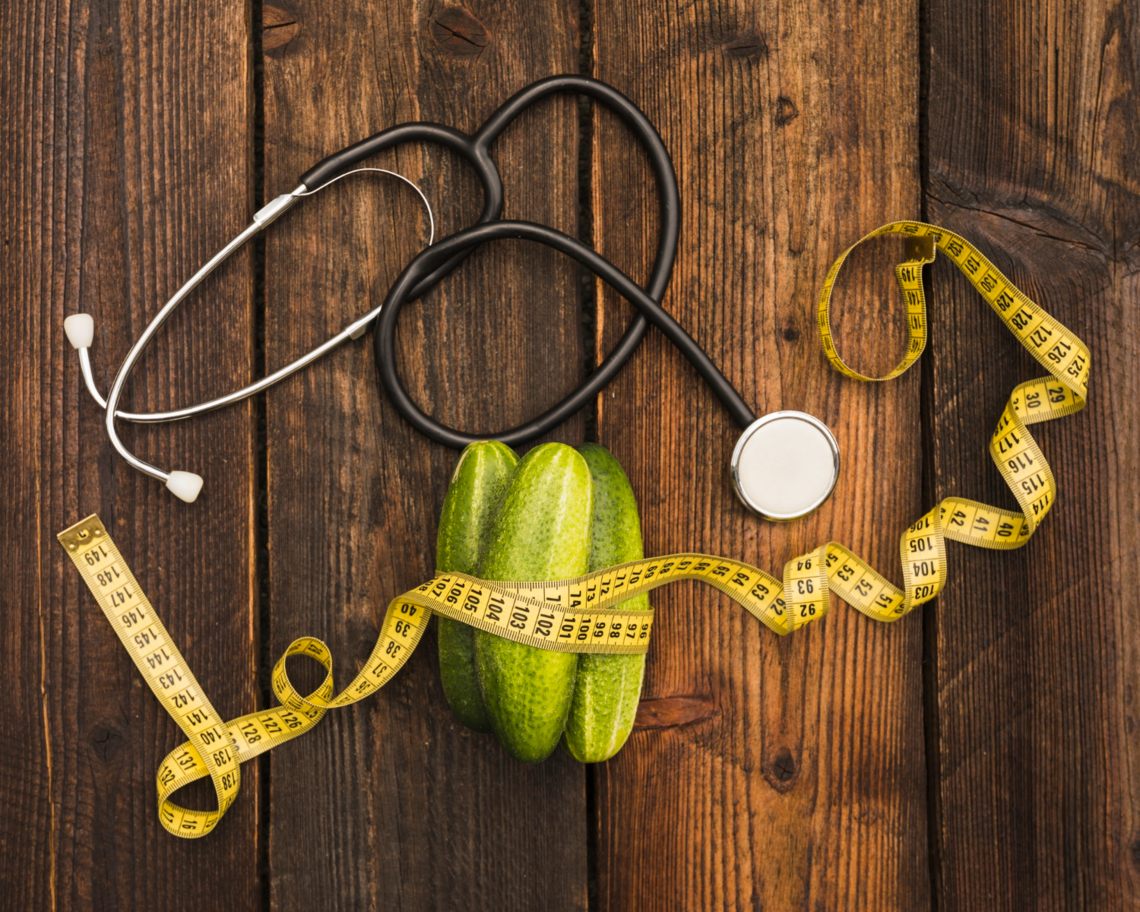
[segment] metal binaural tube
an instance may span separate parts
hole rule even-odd
[[[187,407],[158,412],[136,413],[116,409],[114,419],[134,423],[162,423],[182,420],[234,404],[269,388],[306,367],[349,340],[360,338],[379,313],[380,305],[351,323],[340,332],[287,365],[246,386],[225,395]],[[378,168],[359,168],[333,178],[316,190],[305,190],[302,185],[289,194],[278,197],[261,209],[254,217],[254,224],[262,231],[302,197],[310,196],[334,182],[350,175],[363,172],[380,172],[397,178],[407,184],[416,192],[426,209],[429,221],[429,247],[434,241],[435,225],[433,211],[426,197],[417,185],[398,173]],[[88,346],[81,346],[79,352],[81,373],[88,392],[101,409],[107,410],[107,401],[98,391],[95,381]],[[223,260],[242,245],[228,246],[219,255]],[[193,286],[189,283],[179,292],[192,290]],[[195,277],[199,281],[210,272]],[[211,261],[215,268],[220,262]]]

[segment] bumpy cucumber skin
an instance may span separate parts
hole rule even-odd
[[[527,581],[569,578],[585,574],[589,565],[594,489],[586,460],[570,446],[550,442],[532,449],[520,462],[505,493],[480,562],[479,576],[485,579]],[[488,714],[501,743],[516,760],[534,763],[545,759],[559,743],[573,697],[578,661],[578,654],[554,652],[518,644],[478,630],[474,631],[476,666]]]
[[[436,566],[439,571],[453,571],[476,574],[481,548],[519,459],[509,447],[497,441],[481,441],[470,444],[462,451],[444,501],[438,530]],[[448,703],[457,719],[469,728],[483,732],[492,731],[490,718],[485,707],[475,668],[474,645],[474,627],[439,616],[438,620],[438,642],[441,683]]]
[[[616,754],[624,744],[632,729],[641,693],[646,655],[579,655],[579,664],[574,696],[564,735],[564,744],[569,753],[580,762],[602,762]],[[605,448],[595,444],[585,444],[578,448],[589,466],[594,487],[594,502],[590,572],[641,558],[644,554],[637,505],[630,483],[616,458]],[[648,593],[621,602],[622,608],[649,609]]]

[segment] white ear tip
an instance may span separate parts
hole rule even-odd
[[[64,328],[68,339],[75,349],[81,349],[90,347],[93,341],[94,322],[91,316],[87,314],[76,314],[66,317],[64,323]]]
[[[172,471],[165,485],[175,496],[188,503],[194,502],[198,496],[203,486],[203,478],[195,473],[180,471]]]

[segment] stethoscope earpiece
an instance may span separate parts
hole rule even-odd
[[[64,321],[64,330],[71,345],[78,350],[86,350],[92,345],[94,332],[94,320],[90,315],[82,313],[66,317]]]

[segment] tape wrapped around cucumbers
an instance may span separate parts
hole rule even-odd
[[[443,505],[437,541],[437,569],[466,572],[490,580],[564,579],[643,557],[640,523],[632,488],[615,457],[602,447],[588,443],[577,449],[552,442],[533,448],[521,461],[503,444],[489,441],[470,444],[461,454]],[[630,734],[640,695],[645,655],[596,655],[553,652],[512,642],[445,618],[438,618],[440,670],[444,694],[457,719],[476,731],[493,731],[511,755],[524,762],[540,762],[560,744],[580,762],[600,762],[616,754]],[[649,608],[647,594],[628,599],[623,608]]]

